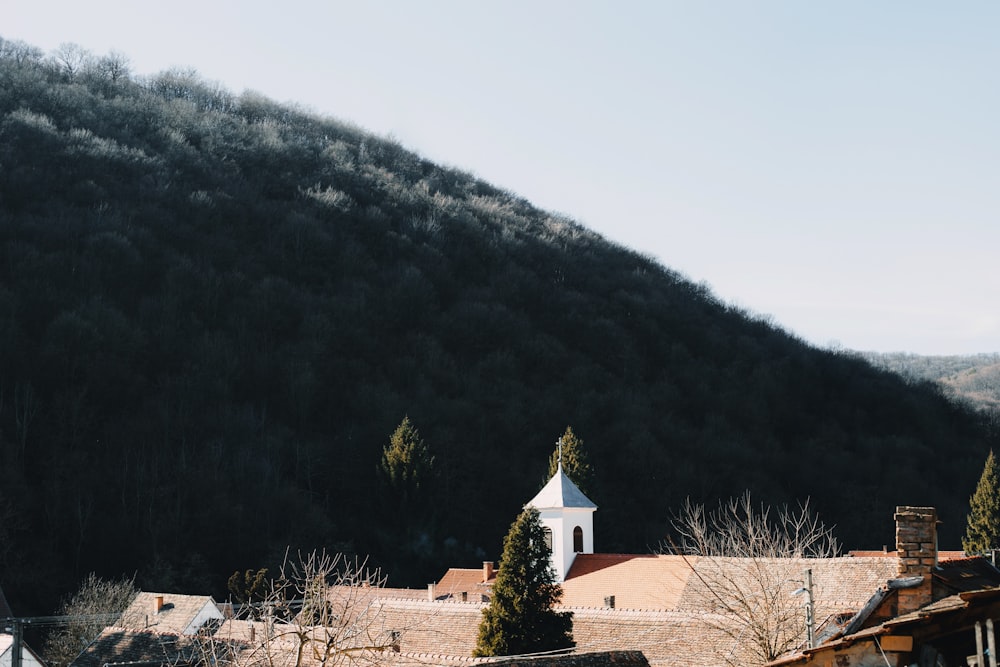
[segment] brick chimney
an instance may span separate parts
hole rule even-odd
[[[164,595],[158,595],[153,597],[153,615],[158,614],[162,609],[164,605]]]
[[[488,583],[494,574],[494,561],[483,561],[483,583]]]
[[[900,615],[912,612],[928,604],[933,601],[932,570],[937,564],[937,515],[934,507],[924,507],[898,506],[895,513],[898,566],[898,576],[902,578],[915,577],[922,577],[923,581],[917,586],[898,589],[898,611]]]

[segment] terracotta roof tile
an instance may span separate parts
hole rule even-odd
[[[496,578],[496,573],[487,582],[483,582],[483,569],[450,568],[435,586],[435,595],[436,599],[461,598],[462,592],[467,593],[467,599],[471,602],[480,602],[483,595],[488,595]]]
[[[119,627],[110,627],[104,629],[96,639],[71,663],[71,667],[99,667],[118,664],[139,665],[167,665],[172,667],[202,663],[212,654],[218,656],[220,650],[225,650],[228,645],[203,637],[148,631],[137,631]]]
[[[847,553],[847,556],[868,558],[875,557],[890,558],[895,559],[898,555],[897,550],[852,550]],[[938,551],[938,561],[943,562],[953,560],[966,558],[964,551]]]
[[[586,554],[578,554],[562,586],[563,590],[562,604],[571,607],[602,607],[607,596],[615,596],[615,608],[630,609],[673,609],[678,607],[680,597],[692,572],[691,559],[679,556],[666,555]]]
[[[211,596],[198,596],[145,592],[140,592],[122,615],[118,626],[133,630],[150,630],[162,633],[191,634],[198,630],[193,625],[199,625],[210,617],[221,620],[222,615]],[[154,603],[158,598],[162,599],[163,604],[158,612]]]

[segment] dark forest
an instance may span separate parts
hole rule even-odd
[[[893,541],[893,508],[898,504],[935,505],[943,519],[941,548],[957,548],[972,491],[994,438],[981,416],[946,399],[935,386],[877,369],[853,353],[812,348],[770,320],[718,300],[708,287],[458,169],[435,165],[387,138],[250,92],[233,94],[187,70],[135,76],[121,56],[82,57],[73,65],[22,43],[0,40],[0,583],[18,614],[46,613],[90,571],[106,577],[135,574],[141,588],[226,596],[226,581],[234,571],[276,565],[288,548],[328,548],[371,557],[395,585],[425,586],[451,566],[473,567],[497,558],[505,529],[543,482],[554,443],[569,424],[584,443],[593,468],[598,552],[648,552],[667,535],[671,513],[686,498],[711,503],[749,489],[761,502],[794,504],[807,498],[847,548],[878,548]],[[422,485],[403,494],[377,473],[393,430],[408,416],[433,458]]]

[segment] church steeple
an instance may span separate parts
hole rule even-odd
[[[561,439],[557,471],[539,492],[527,505],[535,507],[539,512],[541,522],[551,536],[552,563],[558,583],[564,581],[577,553],[594,553],[593,528],[593,515],[597,507],[569,478],[562,470]]]

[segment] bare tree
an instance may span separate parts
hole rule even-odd
[[[810,509],[808,501],[794,509],[783,507],[776,510],[763,505],[756,507],[748,493],[721,503],[715,511],[707,512],[704,506],[687,501],[672,523],[680,541],[672,547],[688,558],[703,610],[716,612],[705,617],[714,630],[731,639],[731,645],[718,647],[720,660],[728,664],[764,664],[806,642],[807,628],[804,600],[792,594],[804,586],[804,573],[810,559],[834,557],[839,554],[839,545],[832,532]]]
[[[94,71],[99,77],[113,83],[117,83],[122,80],[127,78],[131,73],[131,63],[129,57],[122,53],[117,51],[110,51],[109,53],[97,59],[93,66]]]
[[[365,561],[320,551],[288,557],[277,579],[271,581],[263,601],[254,605],[245,605],[237,614],[239,618],[226,622],[207,645],[215,652],[222,650],[226,655],[213,655],[211,662],[244,667],[303,667],[307,665],[373,664],[382,662],[387,651],[398,651],[401,630],[386,628],[378,592],[385,585],[385,578],[379,571],[368,569]]]
[[[89,643],[100,634],[103,628],[113,622],[129,605],[137,592],[133,578],[124,578],[117,580],[105,580],[91,573],[83,581],[78,590],[61,604],[57,614],[67,617],[67,623],[49,636],[43,652],[48,666],[57,667],[70,664]]]
[[[75,43],[61,43],[51,55],[51,59],[60,73],[68,80],[74,79],[93,59],[93,55],[81,46]]]

